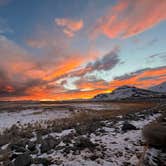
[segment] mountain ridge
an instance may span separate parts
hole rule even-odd
[[[162,82],[162,83],[155,86],[151,86],[149,89],[149,90],[163,93],[166,93],[166,82]]]
[[[164,97],[165,99],[166,95],[166,94],[160,93],[162,92],[157,92],[147,89],[138,88],[134,86],[133,86],[123,85],[125,86],[121,86],[117,88],[110,93],[107,93],[99,94],[95,96],[94,96],[93,100],[116,100],[131,99],[131,98],[133,99],[150,98],[160,98]]]

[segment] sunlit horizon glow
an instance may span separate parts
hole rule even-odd
[[[166,27],[166,0],[124,0],[97,0],[93,1],[89,0],[74,0],[68,1],[64,0],[48,1],[27,0],[0,0],[0,100],[39,100],[44,101],[53,100],[89,99],[98,94],[103,93],[109,93],[116,88],[120,86],[127,85],[148,89],[149,87],[154,86],[166,81],[166,35],[165,31]]]

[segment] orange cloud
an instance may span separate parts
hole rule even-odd
[[[59,65],[55,67],[56,68],[43,79],[48,80],[49,80],[57,78],[62,76],[68,73],[72,70],[80,66],[83,62],[84,58],[80,56],[73,56],[69,57],[69,59],[65,59],[64,61],[59,63]]]
[[[79,80],[80,81],[76,82],[77,86],[77,88],[83,90],[81,91],[92,90],[98,90],[96,89],[100,90],[104,90],[104,91],[108,89],[109,85],[109,83],[104,82],[106,81],[101,80],[97,81],[98,80],[94,81],[90,81],[82,80],[83,79]]]
[[[63,32],[69,37],[73,37],[77,31],[81,30],[83,27],[83,21],[81,20],[76,21],[76,20],[69,19],[65,18],[60,18],[62,19],[57,18],[56,20],[55,18],[55,23],[59,26],[63,28]]]
[[[92,36],[95,37],[99,35],[99,34],[103,34],[111,38],[128,37],[138,34],[156,25],[162,21],[166,20],[166,11],[165,13],[166,5],[166,1],[164,0],[126,0],[124,1],[120,1],[107,12],[105,16],[101,17],[97,22],[93,30]]]
[[[105,93],[110,92],[116,88],[120,86],[127,85],[136,86],[142,88],[148,88],[152,86],[157,85],[165,81],[166,81],[166,67],[160,67],[162,68],[147,69],[140,71],[132,73],[126,76],[120,77],[108,83],[102,80],[97,81],[91,81],[81,80],[77,82],[76,83],[79,90],[70,91],[55,93],[54,95],[48,94],[42,95],[46,98],[48,97],[49,99],[54,100],[59,100],[80,99],[84,99],[91,98],[96,95],[101,93]],[[42,99],[40,95],[39,97],[41,99]]]
[[[30,54],[20,47],[15,43],[4,37],[0,37],[0,54],[4,55],[0,60],[0,100],[41,100],[45,99],[58,100],[74,99],[79,98],[90,98],[99,93],[109,92],[115,88],[119,86],[126,85],[132,85],[137,86],[141,88],[147,88],[158,84],[166,81],[166,67],[160,67],[152,69],[146,69],[138,71],[116,78],[112,81],[108,83],[103,80],[97,80],[96,77],[92,78],[87,78],[85,74],[95,70],[106,70],[111,68],[109,67],[113,67],[119,62],[118,55],[115,50],[108,55],[103,56],[96,60],[97,56],[98,58],[100,54],[99,52],[87,52],[86,56],[72,51],[67,49],[65,52],[61,48],[52,46],[50,48],[51,52],[44,52],[44,54],[39,57]],[[60,79],[66,79],[75,77],[79,79],[74,82],[76,89],[72,90],[64,89],[67,87],[57,81]],[[94,62],[87,63],[92,60],[96,61]]]
[[[166,67],[160,67],[158,68],[150,69],[146,69],[141,71],[135,72],[128,75],[125,75],[116,79],[111,82],[110,83],[110,87],[112,90],[117,87],[124,85],[129,85],[136,86],[142,88],[148,88],[152,86],[157,85],[165,81],[166,81]]]

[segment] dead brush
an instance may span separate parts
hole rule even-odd
[[[166,126],[165,126],[161,123],[154,122],[152,123],[151,124],[144,127],[143,132],[143,137],[144,137],[146,142],[148,146],[150,146],[158,148],[165,148],[166,146]]]

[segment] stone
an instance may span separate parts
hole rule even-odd
[[[81,150],[86,149],[84,148],[88,148],[92,150],[96,145],[97,144],[92,143],[90,139],[89,138],[80,136],[80,137],[77,138],[75,144],[74,143],[75,147],[76,147]]]
[[[28,153],[26,153],[18,155],[14,161],[14,166],[30,166],[32,162],[32,158],[31,157]]]
[[[34,142],[30,141],[29,141],[27,145],[28,145],[28,149],[31,151],[35,151],[36,149],[36,144]]]
[[[131,130],[137,130],[137,128],[133,125],[127,122],[124,122],[123,126],[122,127],[122,131],[126,131],[124,132]]]
[[[60,142],[60,140],[58,140],[52,137],[53,136],[49,136],[43,140],[41,144],[41,153],[45,153],[51,150],[52,149],[54,149]]]
[[[53,163],[48,159],[46,158],[35,158],[33,161],[34,164],[42,164],[44,166],[48,166]]]

